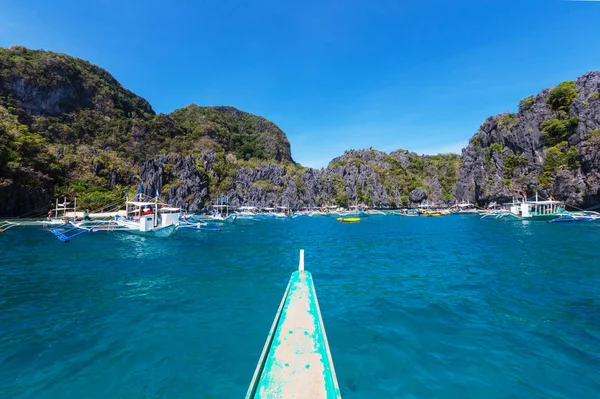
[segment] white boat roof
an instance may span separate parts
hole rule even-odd
[[[142,206],[152,206],[156,204],[153,202],[147,202],[131,201],[127,201],[127,203],[132,205],[141,207]]]
[[[181,209],[182,208],[170,207],[163,207],[165,208],[161,208],[158,210],[162,212],[167,211],[180,211]]]
[[[239,209],[256,209],[256,207],[252,206],[243,206],[239,207]]]
[[[551,200],[544,200],[540,201],[530,200],[526,200],[528,201],[521,202],[515,201],[513,202],[503,203],[503,205],[520,205],[524,203],[526,204],[533,205],[531,204],[538,205],[547,205],[556,204],[561,205],[565,203],[563,201]]]

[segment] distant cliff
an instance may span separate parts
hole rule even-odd
[[[180,206],[189,206],[185,199],[194,193],[221,194],[229,196],[230,203],[235,206],[244,205],[267,206],[279,205],[295,208],[310,206],[335,205],[346,206],[361,203],[376,207],[386,208],[417,205],[426,198],[441,205],[452,202],[452,190],[456,181],[460,160],[457,154],[422,156],[401,150],[389,154],[370,149],[347,151],[341,156],[335,159],[324,169],[305,168],[297,164],[255,160],[247,161],[239,160],[232,154],[216,153],[212,150],[204,151],[199,158],[161,157],[147,161],[142,169],[142,179],[147,182],[146,191],[151,194],[156,189],[162,190],[169,200]],[[200,203],[193,203],[193,208],[199,207]],[[208,195],[202,195],[201,199],[208,199]]]
[[[527,97],[520,102],[518,112],[501,114],[487,119],[462,152],[462,163],[454,194],[457,199],[477,202],[482,205],[492,201],[506,201],[514,197],[533,196],[537,190],[540,196],[566,200],[568,204],[580,207],[595,205],[600,202],[600,72],[589,72],[575,81],[564,82],[553,88],[543,90],[536,96]]]

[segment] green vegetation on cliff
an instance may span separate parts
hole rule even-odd
[[[265,119],[236,109],[232,107],[201,107],[194,104],[174,111],[170,116],[182,133],[177,142],[177,149],[181,152],[186,152],[202,143],[199,150],[211,149],[233,153],[240,159],[248,160],[252,158],[265,159],[272,159],[278,161],[292,161],[289,143],[284,133],[273,123]]]
[[[559,171],[564,170],[575,169],[579,167],[579,163],[577,159],[577,150],[566,142],[561,142],[556,145],[551,147],[546,150],[546,156],[544,161],[542,174],[540,175],[539,182],[540,187],[544,188],[548,188],[552,186],[553,178]]]
[[[289,143],[284,133],[270,121],[230,107],[199,107],[192,105],[176,111],[169,115],[162,114],[156,115],[147,101],[124,88],[107,71],[84,60],[57,53],[15,46],[8,49],[0,48],[0,118],[2,133],[0,140],[0,179],[5,190],[17,191],[34,187],[44,192],[44,196],[65,195],[81,197],[80,205],[94,207],[103,201],[84,198],[104,198],[108,200],[120,195],[125,187],[137,184],[140,165],[146,160],[162,154],[198,155],[207,149],[221,153],[222,169],[226,169],[225,154],[232,154],[240,160],[262,159],[283,162],[292,162]],[[231,178],[231,171],[218,178],[215,187],[224,186],[224,181]],[[17,209],[9,210],[0,207],[0,213],[16,213]]]
[[[542,124],[543,129],[541,133],[545,140],[548,146],[553,146],[568,139],[569,135],[573,133],[577,127],[579,121],[579,117],[573,117],[566,119],[562,119],[554,118],[546,120]]]
[[[535,97],[531,95],[521,100],[518,105],[519,111],[520,112],[524,112],[528,111],[532,108],[535,101]]]
[[[550,91],[546,101],[552,110],[559,112],[567,113],[571,105],[578,95],[577,91],[575,89],[575,81],[566,81],[561,83]]]
[[[15,185],[26,188],[37,188],[46,189],[50,187],[52,182],[57,181],[60,177],[60,167],[54,154],[50,151],[47,140],[39,134],[31,132],[27,126],[20,123],[15,116],[10,114],[4,107],[0,105],[0,187]]]

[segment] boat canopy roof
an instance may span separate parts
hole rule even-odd
[[[256,209],[256,207],[252,206],[243,206],[239,207],[239,209],[243,209],[247,210]]]
[[[169,212],[180,211],[181,209],[182,208],[172,207],[163,207],[159,209],[159,211],[164,212]]]
[[[537,205],[546,205],[559,204],[563,204],[563,201],[551,200],[545,200],[543,201],[526,201],[529,203]]]
[[[151,206],[155,205],[155,202],[149,202],[131,201],[127,201],[128,204],[132,204],[131,205],[140,207],[145,206]]]
[[[539,201],[533,200],[526,200],[528,201],[521,202],[515,201],[511,202],[503,203],[503,205],[519,205],[525,203],[525,204],[536,205],[561,205],[565,203],[563,201],[551,200],[543,200]]]

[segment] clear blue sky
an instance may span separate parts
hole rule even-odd
[[[519,99],[565,80],[574,79],[587,71],[600,69],[600,2],[455,0],[403,1],[399,0],[267,1],[96,0],[90,2],[78,0],[0,0],[0,46],[20,45],[57,51],[84,58],[107,69],[126,87],[147,99],[157,112],[170,112],[191,103],[202,105],[231,105],[274,121],[288,134],[294,159],[307,166],[322,167],[346,149],[371,147],[386,151],[402,148],[421,153],[460,152],[487,116],[516,109]]]

